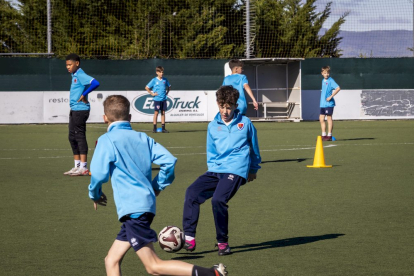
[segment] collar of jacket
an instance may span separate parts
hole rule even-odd
[[[132,129],[132,128],[129,121],[116,121],[114,122],[109,125],[107,130],[108,132],[114,129],[114,128],[119,129]]]

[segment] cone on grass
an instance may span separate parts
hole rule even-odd
[[[324,152],[323,153],[322,137],[318,135],[317,140],[315,152],[313,165],[307,165],[307,167],[312,168],[330,168],[333,166],[331,165],[325,165]]]

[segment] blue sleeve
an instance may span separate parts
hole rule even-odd
[[[151,89],[154,85],[154,79],[150,79],[152,80],[145,86]]]
[[[167,78],[166,80],[166,87],[170,87],[171,86]]]
[[[90,85],[92,80],[94,79],[94,78],[88,75],[82,71],[77,74],[77,77],[82,85],[85,86]]]
[[[99,87],[100,83],[95,79],[93,79],[90,84],[90,86],[81,94],[84,96],[85,96],[94,90]]]
[[[155,177],[152,182],[152,186],[155,191],[161,191],[163,190],[174,181],[175,177],[175,173],[174,172],[175,166],[177,159],[167,150],[161,145],[155,142],[152,138],[148,137],[149,147],[150,145],[152,162],[160,166],[160,171]]]
[[[206,144],[207,158],[207,165],[208,167],[213,164],[214,164],[217,157],[217,151],[215,146],[213,136],[212,138],[211,131],[210,127],[209,125],[207,132],[207,140]]]
[[[331,88],[334,90],[340,86],[333,80],[335,79],[331,79],[331,83],[329,84],[331,84]]]
[[[250,137],[250,148],[251,146],[250,153],[250,166],[249,173],[255,174],[261,167],[258,165],[261,163],[261,159],[259,147],[258,143],[257,132],[253,124],[251,122],[249,131]]]
[[[243,74],[242,81],[241,81],[243,88],[244,86],[244,84],[248,84],[248,81],[246,76],[244,75]]]
[[[115,156],[112,144],[108,138],[103,134],[98,140],[93,157],[91,163],[91,182],[89,186],[89,197],[95,201],[99,199],[102,194],[102,184],[108,182],[110,175],[110,166],[115,160]]]

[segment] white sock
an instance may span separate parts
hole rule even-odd
[[[322,136],[326,136],[326,132],[322,132]]]
[[[75,166],[75,168],[79,168],[81,164],[81,161],[79,160],[74,160]]]
[[[332,133],[328,133],[328,136],[332,136]]]
[[[86,170],[87,166],[87,162],[80,162],[80,166],[81,168],[85,168]]]
[[[196,238],[194,237],[185,235],[185,240],[190,241],[194,240]]]

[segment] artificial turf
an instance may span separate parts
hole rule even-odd
[[[156,251],[162,259],[176,259],[207,267],[222,261],[228,268],[229,275],[414,275],[414,239],[413,235],[414,217],[412,213],[414,209],[414,120],[389,121],[336,121],[334,130],[335,142],[324,142],[325,163],[334,167],[322,169],[307,168],[313,161],[317,136],[320,132],[319,122],[284,123],[270,122],[255,122],[263,161],[256,180],[243,186],[229,204],[230,220],[229,242],[234,255],[219,257],[214,247],[215,233],[210,201],[202,205],[197,237],[197,251],[188,254],[183,251],[173,254],[165,253],[155,244]],[[67,137],[67,125],[1,125],[0,130],[0,184],[0,238],[0,275],[105,275],[104,258],[119,230],[110,184],[105,184],[103,188],[109,199],[108,206],[94,211],[92,202],[88,197],[89,177],[71,177],[61,174],[73,166],[72,155]],[[168,123],[169,134],[151,133],[152,125],[133,123],[133,129],[145,132],[167,148],[178,159],[175,182],[158,196],[157,213],[152,226],[157,232],[167,225],[181,226],[181,220],[185,190],[197,177],[206,171],[205,139],[207,123]],[[131,249],[123,263],[123,275],[147,275],[142,264]],[[92,156],[96,139],[107,130],[104,124],[88,124],[87,135],[90,149],[89,160]],[[159,170],[154,166],[154,175]]]

